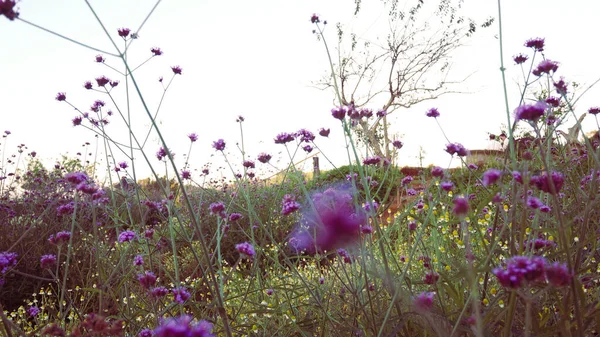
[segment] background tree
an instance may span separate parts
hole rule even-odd
[[[367,144],[370,151],[379,156],[392,160],[398,147],[393,145],[393,140],[390,134],[388,116],[398,110],[407,109],[418,103],[435,99],[446,94],[460,92],[456,85],[464,82],[468,76],[458,80],[450,80],[451,54],[476,32],[477,26],[488,27],[493,23],[493,18],[489,18],[480,25],[460,15],[464,1],[442,0],[425,5],[423,0],[389,1],[384,0],[379,3],[387,13],[387,33],[384,38],[377,36],[370,38],[351,32],[341,23],[336,23],[337,41],[337,59],[332,58],[332,71],[317,83],[318,88],[325,89],[338,87],[339,95],[337,105],[352,106],[358,110],[378,106],[379,114],[372,114],[375,118],[355,118],[353,124],[358,140]],[[354,15],[357,19],[363,10],[361,0],[355,0]],[[321,40],[326,21],[322,24],[317,19],[315,32]],[[363,116],[371,113],[364,110]]]

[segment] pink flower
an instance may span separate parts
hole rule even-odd
[[[528,48],[532,48],[536,51],[538,51],[540,52],[544,50],[544,38],[534,38],[526,41],[525,46]]]
[[[518,54],[513,57],[514,62],[517,64],[521,64],[527,61],[528,58],[529,57],[523,54]]]
[[[416,296],[413,300],[413,304],[416,310],[422,312],[426,312],[431,310],[433,306],[433,299],[436,293],[432,292],[424,292]]]
[[[176,74],[181,75],[182,73],[182,68],[179,66],[175,66],[171,67],[171,68],[174,74]]]
[[[130,33],[130,29],[128,28],[121,28],[117,30],[119,31],[118,32],[119,36],[124,37],[122,38],[127,38],[127,35],[128,37]]]
[[[163,54],[163,52],[160,48],[156,47],[155,47],[151,49],[151,51],[153,54],[153,56],[159,56]]]

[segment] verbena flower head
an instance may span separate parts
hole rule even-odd
[[[302,148],[305,152],[309,153],[312,152],[313,148],[311,145],[307,144],[302,147]]]
[[[527,199],[526,204],[527,202],[527,206],[533,209],[538,209],[542,207],[543,206],[545,206],[544,203],[537,198],[532,196],[528,196]]]
[[[0,253],[0,273],[2,273],[3,274],[7,272],[9,268],[13,267],[17,264],[17,260],[18,254],[13,252],[4,252]]]
[[[138,337],[153,337],[153,331],[149,329],[143,329],[138,335]]]
[[[289,215],[294,212],[300,209],[301,205],[297,202],[295,201],[295,197],[291,195],[287,194],[283,197],[282,204],[282,210],[281,214],[285,216]]]
[[[263,163],[267,163],[271,160],[272,156],[266,153],[260,153],[257,158],[259,162]]]
[[[284,132],[277,135],[274,139],[275,144],[285,144],[289,142],[292,142],[295,138],[296,137],[292,134]]]
[[[249,160],[245,160],[244,162],[243,160],[243,166],[246,168],[255,168],[255,164],[254,161]]]
[[[217,202],[215,203],[211,203],[209,207],[211,214],[216,215],[223,216],[225,211],[225,206],[223,202]]]
[[[547,98],[546,98],[545,102],[550,106],[553,107],[558,107],[560,104],[560,99],[559,97],[551,96]]]
[[[60,231],[54,235],[50,235],[48,239],[49,242],[53,244],[60,244],[65,243],[69,241],[71,237],[71,232],[67,231]]]
[[[563,96],[567,94],[568,90],[567,89],[567,85],[562,77],[558,82],[554,82],[553,84],[558,94]]]
[[[420,294],[413,298],[413,305],[416,311],[422,312],[426,312],[430,311],[433,307],[433,298],[435,297],[435,293],[433,292],[424,292]]]
[[[335,107],[337,108],[333,108],[331,111],[332,116],[337,119],[342,120],[345,118],[347,111],[346,107]]]
[[[363,160],[363,164],[366,165],[376,165],[380,163],[382,159],[378,156],[373,156],[375,157],[370,157]]]
[[[536,76],[540,76],[543,74],[548,74],[556,72],[558,68],[558,63],[547,59],[546,60],[542,60],[538,65],[532,72],[532,74]]]
[[[78,185],[84,182],[87,182],[89,178],[88,177],[86,173],[82,172],[71,172],[64,175],[64,179],[68,181],[70,183],[74,185]]]
[[[160,286],[162,287],[156,287],[152,289],[150,293],[153,298],[161,298],[167,295],[169,291],[168,290],[167,288]]]
[[[297,226],[289,241],[290,246],[298,251],[304,251],[309,254],[337,249],[357,242],[360,237],[361,226],[367,225],[367,214],[353,199],[354,191],[351,186],[347,185],[328,189],[321,193],[314,193],[311,197],[311,203],[305,209],[300,222]]]
[[[536,51],[538,51],[540,52],[544,50],[544,45],[545,41],[544,38],[533,38],[526,41],[525,46],[528,48],[532,48]]]
[[[59,92],[56,97],[56,100],[59,101],[65,101],[66,99],[66,94],[63,92]]]
[[[198,139],[198,135],[195,133],[190,133],[192,134],[188,134],[188,138],[189,138],[191,142],[196,142]]]
[[[118,241],[121,243],[133,241],[135,238],[136,240],[137,235],[134,231],[130,230],[126,230],[122,232],[121,232],[118,237]]]
[[[131,30],[128,28],[122,28],[118,29],[118,35],[123,38],[127,38],[129,35]]]
[[[81,116],[77,116],[72,119],[72,123],[74,127],[75,126],[81,125],[83,118]]]
[[[553,286],[559,287],[568,286],[571,282],[573,276],[569,271],[566,262],[562,264],[558,262],[555,262],[551,264],[547,263],[545,267],[545,272],[546,278],[550,284],[555,285]]]
[[[451,191],[454,187],[454,186],[453,182],[449,181],[444,181],[440,183],[440,187],[445,191],[447,192]]]
[[[230,222],[234,222],[243,218],[242,214],[238,213],[231,213],[229,216],[229,220]]]
[[[319,135],[323,136],[324,137],[328,137],[330,133],[330,129],[321,128],[320,130],[319,128]]]
[[[564,177],[560,172],[553,171],[549,176],[546,171],[539,175],[532,176],[530,180],[530,184],[535,185],[538,189],[543,191],[547,193],[554,194],[558,193],[561,189],[564,183]]]
[[[394,140],[392,143],[393,147],[395,147],[397,149],[401,149],[403,146],[404,145],[402,141],[398,140]]]
[[[6,18],[12,21],[19,16],[19,13],[15,10],[16,2],[15,0],[0,0],[0,16],[4,15]]]
[[[95,79],[97,83],[98,87],[104,87],[108,84],[110,83],[110,78],[109,80],[106,76],[102,76]]]
[[[526,120],[535,122],[541,117],[543,116],[545,111],[547,107],[546,103],[542,101],[539,101],[534,104],[524,104],[518,107],[515,111],[515,119],[520,120]]]
[[[243,243],[237,244],[235,245],[235,249],[243,256],[245,256],[251,259],[255,256],[255,250],[253,246],[249,242],[245,242]]]
[[[56,259],[57,261],[56,255],[52,254],[48,254],[46,255],[42,255],[40,259],[40,264],[42,269],[45,269],[50,267],[56,264]]]
[[[218,139],[218,140],[213,142],[212,146],[215,150],[220,151],[224,151],[226,145],[224,140],[222,139]]]
[[[163,54],[163,52],[160,48],[156,47],[152,48],[151,47],[151,51],[153,55],[154,56],[159,56]]]
[[[27,312],[30,317],[34,317],[38,315],[41,310],[36,306],[32,306],[27,309]]]
[[[431,117],[436,118],[440,116],[440,114],[437,108],[432,108],[428,110],[426,114],[427,117]]]
[[[523,286],[528,282],[533,282],[544,281],[545,260],[543,257],[533,256],[534,257],[522,256],[516,256],[506,261],[506,269],[496,268],[491,272],[497,277],[499,283],[503,286],[509,288],[519,288]]]
[[[488,186],[493,184],[497,182],[500,177],[501,177],[502,171],[497,169],[491,168],[486,171],[483,175],[482,181],[483,185],[487,187]]]
[[[310,131],[305,129],[302,129],[296,132],[296,137],[300,138],[300,142],[304,142],[308,143],[313,141],[316,138],[314,134]]]
[[[215,337],[211,334],[213,327],[211,323],[204,320],[195,323],[190,315],[183,315],[178,317],[165,319],[161,323],[153,332],[155,337]]]
[[[149,271],[145,271],[144,273],[140,274],[137,275],[137,278],[143,288],[148,289],[152,288],[156,283],[157,278],[153,272]]]
[[[596,114],[600,113],[600,107],[591,107],[590,109],[589,107],[588,113],[594,115],[598,115]]]
[[[191,295],[187,290],[185,287],[181,286],[173,289],[172,292],[174,297],[174,301],[180,304],[182,304],[188,299],[192,296]]]
[[[464,216],[468,214],[469,208],[469,204],[467,199],[463,197],[456,197],[453,201],[454,205],[453,209],[453,213],[458,216]]]
[[[144,263],[143,256],[141,255],[137,255],[134,257],[133,264],[135,266],[142,266]]]
[[[458,143],[451,143],[446,145],[446,147],[445,151],[451,155],[455,154],[460,157],[466,156],[470,153],[469,152],[462,144]]]
[[[312,14],[311,17],[311,23],[319,23],[320,21],[319,16],[316,14]]]
[[[444,171],[441,167],[437,166],[436,166],[432,168],[431,173],[433,177],[437,177],[440,178],[444,176]]]
[[[521,64],[527,61],[528,60],[528,56],[523,54],[518,54],[513,57],[514,62],[517,64]]]
[[[181,75],[182,73],[182,68],[179,66],[172,66],[171,68],[174,74],[177,75]]]

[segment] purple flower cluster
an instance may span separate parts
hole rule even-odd
[[[251,259],[255,256],[255,250],[253,246],[249,242],[246,242],[238,244],[235,245],[235,249],[241,254]]]
[[[335,107],[337,108],[333,108],[331,111],[332,116],[337,119],[342,120],[345,118],[347,111],[346,107]]]
[[[518,288],[522,287],[528,283],[543,282],[546,280],[551,284],[555,286],[564,286],[569,284],[572,278],[572,274],[568,270],[565,264],[561,264],[557,262],[551,264],[546,261],[543,257],[535,256],[530,257],[526,256],[516,256],[507,261],[506,265],[506,269],[500,268],[496,268],[492,271],[502,286],[509,288]]]
[[[178,317],[166,319],[161,322],[160,326],[153,331],[155,337],[215,337],[211,332],[214,326],[209,322],[204,320],[194,323],[191,316],[187,315],[183,315]]]
[[[138,273],[137,278],[143,288],[148,289],[153,288],[156,283],[157,278],[153,272],[149,271],[145,271],[143,274],[139,274]]]
[[[209,207],[211,214],[215,215],[224,216],[225,212],[225,204],[224,206],[223,202],[217,202],[215,203],[211,203],[209,206]]]
[[[136,239],[137,235],[134,231],[128,230],[124,230],[126,231],[121,232],[118,237],[118,241],[121,243],[132,241],[135,239]]]
[[[500,177],[501,177],[502,171],[497,169],[491,168],[486,171],[483,175],[482,182],[485,187],[489,186],[497,182]]]
[[[282,203],[282,210],[281,214],[285,216],[286,216],[294,212],[299,209],[301,205],[297,202],[295,201],[295,197],[291,195],[287,194],[289,195],[284,195],[284,197]]]
[[[17,5],[15,0],[0,0],[0,16],[4,15],[7,18],[12,21],[19,16],[19,13],[13,8]]]
[[[284,132],[277,135],[274,140],[275,144],[285,144],[289,142],[292,142],[295,138],[296,137],[292,134]]]
[[[547,105],[544,101],[539,101],[534,104],[524,104],[518,107],[515,111],[515,120],[526,120],[534,122],[544,115]]]
[[[0,254],[0,273],[4,274],[10,268],[15,266],[17,262],[17,257],[18,257],[17,253],[11,252],[3,252],[1,253]]]
[[[224,140],[222,139],[218,139],[218,140],[213,142],[212,146],[215,150],[219,151],[223,151],[224,150],[226,145]]]
[[[192,296],[191,295],[187,290],[185,287],[181,286],[173,289],[172,292],[174,297],[174,301],[180,304],[182,304],[188,299]]]
[[[536,76],[540,76],[543,74],[550,74],[550,72],[556,72],[558,68],[558,63],[547,59],[542,61],[538,64],[537,68],[532,71],[532,74]]]
[[[460,157],[466,156],[470,153],[469,152],[462,144],[456,143],[451,143],[446,145],[446,147],[445,151],[451,155],[455,154]]]
[[[321,128],[320,130],[319,128],[319,135],[321,135],[323,137],[328,137],[330,133],[330,129]]]
[[[62,231],[55,234],[56,235],[53,234],[49,236],[48,241],[53,244],[60,244],[68,242],[71,236],[71,232],[67,231]]]
[[[380,163],[382,159],[378,156],[373,156],[375,157],[369,157],[363,160],[363,164],[366,165],[376,165]]]
[[[413,305],[416,310],[422,312],[426,312],[431,310],[433,306],[433,299],[436,293],[432,292],[424,292],[413,298]]]
[[[558,193],[561,189],[564,183],[564,177],[560,172],[553,171],[549,176],[546,171],[539,175],[535,175],[530,178],[530,184],[535,185],[538,189],[547,193],[554,194]]]
[[[426,114],[427,117],[431,117],[436,118],[440,116],[440,114],[437,108],[432,108],[428,110]]]
[[[361,227],[365,225],[367,221],[367,217],[365,211],[359,206],[355,202],[352,197],[354,194],[352,189],[348,187],[342,187],[338,188],[330,188],[322,193],[316,193],[312,195],[311,199],[313,207],[308,208],[303,214],[301,221],[291,236],[289,242],[290,246],[298,251],[304,251],[309,254],[313,254],[317,252],[330,251],[358,241],[360,237]]]
[[[50,267],[56,264],[57,259],[56,255],[52,254],[48,254],[46,255],[42,255],[40,259],[40,264],[42,269],[45,269]]]
[[[257,158],[259,162],[263,163],[267,163],[271,160],[272,156],[266,153],[260,153]]]

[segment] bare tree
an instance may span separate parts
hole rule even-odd
[[[456,85],[464,82],[467,77],[457,80],[449,80],[451,53],[476,31],[477,25],[473,20],[459,16],[463,1],[439,0],[435,8],[425,7],[423,0],[414,1],[408,0],[402,2],[395,0],[380,3],[387,11],[389,30],[384,40],[377,37],[372,41],[354,33],[346,33],[344,25],[336,24],[338,43],[338,59],[332,62],[332,73],[322,79],[317,85],[321,89],[333,88],[338,91],[337,104],[360,109],[379,104],[381,112],[374,118],[353,118],[353,128],[359,140],[367,143],[375,155],[391,159],[395,156],[395,149],[390,138],[387,116],[402,108],[406,109],[420,102],[435,99],[446,94],[459,92]],[[361,13],[361,0],[355,0],[355,17]],[[319,38],[323,38],[320,22],[315,22],[319,29],[316,33]],[[489,18],[480,26],[487,27],[492,24],[494,18]],[[365,116],[369,113],[355,114]]]

